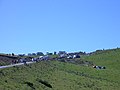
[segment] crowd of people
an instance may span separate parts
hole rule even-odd
[[[80,55],[66,55],[68,56],[64,55],[59,55],[58,57],[54,58],[53,58],[48,55],[44,55],[46,56],[42,56],[31,58],[21,58],[17,60],[12,60],[12,64],[23,63],[26,65],[27,63],[25,62],[37,62],[42,61],[55,60],[67,59],[71,59],[80,58]],[[93,65],[93,68],[100,69],[106,69],[106,67],[104,66],[99,66]]]

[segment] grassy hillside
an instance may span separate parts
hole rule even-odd
[[[113,49],[105,50],[98,52],[97,52],[92,55],[83,57],[83,59],[87,60],[88,61],[92,61],[97,65],[102,65],[107,67],[108,69],[119,70],[120,62],[120,48],[116,49]]]
[[[27,66],[20,66],[9,68],[4,69],[0,69],[0,90],[119,90],[120,86],[120,72],[119,68],[120,62],[120,49],[115,49],[111,50],[103,51],[102,53],[98,53],[88,56],[83,56],[82,59],[84,61],[90,61],[97,65],[104,66],[107,68],[103,70],[98,70],[89,66],[82,65],[63,62],[57,61],[43,61],[33,64],[31,64]]]

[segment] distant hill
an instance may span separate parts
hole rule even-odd
[[[87,55],[82,56],[80,59],[75,59],[77,60],[76,62],[86,61],[91,62],[96,65],[100,66],[104,66],[107,68],[105,69],[96,69],[91,66],[92,65],[88,66],[69,62],[65,62],[56,60],[46,61],[41,61],[37,63],[32,64],[25,66],[18,66],[9,68],[1,69],[0,70],[0,90],[44,90],[119,90],[120,86],[120,71],[119,67],[120,63],[120,50],[118,47],[117,49],[113,49],[101,51],[98,54],[98,51],[93,54]]]
[[[113,49],[108,49],[104,50],[106,49],[98,50],[94,51],[89,54],[93,54],[91,55],[95,54],[100,54],[112,52],[118,51],[119,53],[120,49],[120,48],[117,48]]]

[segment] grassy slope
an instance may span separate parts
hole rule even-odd
[[[32,64],[28,66],[23,66],[8,68],[4,69],[0,69],[0,90],[42,90],[118,90],[120,87],[120,72],[119,68],[120,62],[120,49],[116,49],[118,50],[112,50],[104,51],[101,53],[83,57],[84,60],[92,61],[93,62],[97,65],[106,66],[107,69],[105,70],[97,70],[91,67],[83,66],[67,63],[56,61],[51,61],[47,62],[43,61],[38,63]],[[40,80],[44,80],[48,82],[48,83],[52,85],[52,88],[50,88],[44,85],[39,82]],[[29,85],[25,83],[28,82],[32,84],[33,85]]]

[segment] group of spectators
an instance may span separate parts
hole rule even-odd
[[[104,66],[98,66],[94,65],[93,68],[100,69],[106,69],[106,67]]]
[[[24,63],[25,65],[27,61],[26,58],[22,58],[17,60],[12,60],[12,63],[11,64]]]

